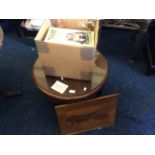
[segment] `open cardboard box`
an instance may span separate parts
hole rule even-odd
[[[93,66],[94,65],[96,49],[98,41],[98,21],[96,21],[95,20],[93,32],[94,30],[94,45],[90,46],[74,46],[70,45],[45,42],[44,41],[50,27],[64,27],[58,23],[57,20],[45,20],[38,33],[35,39],[35,41],[39,57],[41,61],[45,74],[47,75],[59,77],[63,77],[75,79],[87,80],[91,80],[92,76]],[[80,20],[76,20],[74,19],[72,20],[65,20],[69,23],[66,24],[69,25],[69,28],[76,29],[85,30],[89,28],[87,27],[83,27],[82,24],[78,24]]]

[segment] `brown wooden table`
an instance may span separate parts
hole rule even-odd
[[[108,66],[106,58],[102,54],[97,53],[95,63],[93,69],[93,75],[91,81],[78,80],[65,78],[63,80],[59,77],[45,76],[45,75],[41,66],[41,63],[39,59],[36,60],[33,66],[32,73],[33,80],[38,89],[47,96],[48,96],[54,105],[61,133],[62,134],[73,134],[102,127],[113,126],[115,122],[117,105],[119,94],[117,93],[101,97],[97,97],[98,93],[104,85],[107,79],[108,73]],[[69,86],[65,92],[61,94],[55,91],[50,88],[57,80],[61,81]],[[69,90],[76,90],[76,93],[69,93]],[[85,91],[84,88],[88,88]]]
[[[66,103],[78,101],[88,99],[94,97],[99,91],[102,88],[106,81],[108,73],[108,64],[106,58],[102,55],[98,53],[97,53],[93,71],[93,75],[91,81],[77,80],[65,78],[62,81],[60,77],[56,77],[46,76],[45,75],[41,66],[40,60],[38,58],[35,62],[33,66],[32,73],[33,80],[38,89],[43,93],[48,96],[53,103]],[[69,85],[69,88],[63,93],[65,94],[61,94],[55,91],[50,88],[55,82],[57,80],[58,80],[68,85]],[[69,93],[69,89],[74,90],[76,90],[76,93],[73,94]],[[86,90],[84,92],[84,89],[86,86]]]

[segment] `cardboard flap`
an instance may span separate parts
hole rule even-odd
[[[89,23],[92,23],[90,22],[94,23],[95,26],[96,20],[92,19],[52,19],[50,20],[52,25],[52,26],[57,27],[64,28],[75,29],[86,30],[90,30],[89,25]],[[95,29],[91,27],[91,30],[93,30]]]
[[[98,39],[99,27],[99,21],[97,20],[95,25],[94,32],[94,38],[95,46],[96,48],[98,43]]]
[[[47,34],[48,30],[51,25],[50,21],[48,20],[44,20],[43,24],[40,29],[35,39],[35,40],[40,41],[42,41],[46,34]]]
[[[2,29],[0,25],[0,42],[3,42],[4,36],[3,30]]]

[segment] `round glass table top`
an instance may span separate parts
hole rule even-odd
[[[105,57],[99,53],[96,54],[96,59],[93,68],[93,72],[92,77],[90,81],[82,80],[78,80],[66,78],[56,77],[50,76],[46,76],[42,68],[41,62],[40,62],[39,58],[36,60],[33,66],[32,73],[33,80],[39,90],[48,96],[53,97],[59,99],[69,100],[74,99],[80,99],[91,95],[101,89],[101,88],[104,84],[106,81],[108,73],[108,65],[107,61]],[[51,87],[57,80],[67,85],[68,85],[68,87],[66,91],[62,94],[52,89],[51,88]],[[71,90],[75,90],[73,92],[69,91]]]

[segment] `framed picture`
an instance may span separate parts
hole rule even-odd
[[[104,127],[114,125],[116,115],[117,103],[119,94],[114,94],[112,95],[104,96],[89,100],[80,102],[77,102],[65,105],[60,105],[55,107],[58,120],[61,132],[61,134],[73,134],[78,133],[80,132]]]

